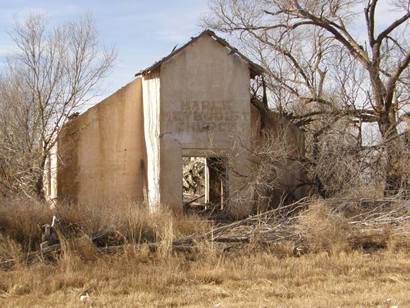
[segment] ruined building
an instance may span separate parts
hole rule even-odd
[[[252,207],[235,201],[241,199],[242,188],[246,185],[247,175],[251,167],[249,156],[253,141],[260,133],[261,114],[257,107],[251,104],[250,81],[262,73],[262,69],[212,32],[207,30],[150,67],[136,74],[135,79],[113,94],[81,115],[68,121],[58,139],[56,178],[49,174],[48,190],[51,197],[85,204],[91,203],[145,201],[151,209],[163,205],[178,209],[183,207],[183,158],[196,157],[202,158],[205,170],[204,202],[217,203],[235,215],[244,216],[251,213]],[[304,142],[296,132],[292,142]]]

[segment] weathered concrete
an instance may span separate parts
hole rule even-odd
[[[230,51],[208,36],[203,36],[169,60],[162,64],[160,71],[161,86],[160,143],[160,170],[161,203],[173,207],[180,207],[182,203],[182,156],[219,156],[226,157],[229,162],[229,191],[232,198],[239,190],[241,181],[232,171],[236,169],[246,170],[247,163],[244,150],[237,152],[233,155],[234,148],[239,148],[239,141],[245,149],[250,143],[250,95],[249,88],[250,80],[248,64],[236,55],[229,55]]]
[[[96,203],[126,200],[143,200],[146,183],[146,154],[144,138],[144,125],[141,84],[140,78],[133,81],[106,99],[77,118],[69,121],[63,130],[58,141],[59,164],[58,169],[58,199],[65,199],[76,202],[85,203]]]

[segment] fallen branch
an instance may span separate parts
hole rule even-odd
[[[237,245],[255,242],[263,244],[269,244],[290,241],[294,242],[296,247],[305,240],[297,227],[300,215],[296,215],[303,209],[306,209],[309,203],[309,199],[305,198],[296,202],[228,224],[218,226],[202,234],[194,234],[173,240],[171,246],[174,251],[183,252],[191,252],[198,242],[206,241],[218,244],[228,248]],[[344,216],[352,231],[349,240],[357,242],[371,240],[371,236],[379,236],[384,235],[387,227],[394,227],[395,234],[409,236],[410,210],[408,203],[401,203],[396,200],[383,199],[376,202],[377,206],[362,210],[357,200],[350,200],[350,205],[348,199],[325,199],[325,205],[332,208],[331,213],[344,213],[349,207],[358,206],[359,213],[350,217]],[[102,254],[121,253],[126,249],[128,242],[124,235],[112,228],[108,228],[94,234],[88,239],[94,244],[97,251]],[[39,251],[28,253],[23,261],[28,264],[51,257],[53,258],[61,252],[60,243],[44,247]],[[160,242],[150,242],[146,243],[137,243],[137,245],[147,245],[151,251],[157,250],[164,244]],[[7,269],[12,267],[19,261],[11,259],[0,261],[0,267]],[[372,200],[360,200],[367,205],[376,201]]]

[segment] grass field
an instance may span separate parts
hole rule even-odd
[[[266,247],[257,242],[242,244],[238,248],[222,253],[216,242],[198,241],[191,252],[177,253],[171,249],[172,240],[195,232],[201,234],[210,228],[210,223],[196,216],[176,215],[166,212],[151,215],[135,206],[123,208],[101,207],[97,209],[73,206],[60,208],[58,214],[63,221],[78,224],[87,235],[106,226],[112,226],[127,238],[123,252],[114,254],[100,254],[88,239],[76,236],[61,241],[61,253],[52,263],[42,259],[28,266],[24,260],[25,254],[39,246],[40,236],[38,225],[50,221],[52,213],[42,204],[21,203],[0,204],[0,260],[14,259],[16,263],[14,267],[0,270],[0,307],[189,307],[410,307],[410,224],[406,222],[388,224],[380,229],[374,220],[364,220],[365,225],[354,226],[350,217],[330,210],[330,206],[320,202],[313,203],[304,211],[299,214],[294,231],[301,233],[310,248],[300,257],[295,256],[295,243],[283,241]],[[155,251],[151,251],[143,241],[155,241],[160,244]],[[80,295],[87,290],[90,296],[86,303],[80,302]],[[361,245],[370,241],[376,249],[363,249]],[[407,211],[397,218],[408,217]],[[383,222],[387,216],[382,213]]]
[[[228,257],[218,257],[207,250],[207,255],[201,258],[172,255],[165,258],[157,254],[152,255],[143,249],[136,251],[130,247],[126,253],[120,256],[99,257],[94,260],[85,261],[73,256],[64,257],[55,265],[38,264],[30,267],[23,267],[10,271],[0,272],[0,307],[73,307],[78,306],[109,307],[173,307],[177,306],[200,307],[389,307],[393,306],[410,307],[410,255],[406,253],[394,253],[389,252],[366,254],[361,252],[341,253],[336,255],[320,254],[312,254],[299,257],[286,256],[282,257],[266,252],[248,253],[244,255]],[[82,291],[90,289],[90,297],[87,304],[82,304],[79,299]]]

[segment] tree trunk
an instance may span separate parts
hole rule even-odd
[[[41,159],[39,167],[39,173],[37,176],[36,182],[35,185],[35,192],[37,196],[40,200],[45,200],[44,181],[44,174],[47,157],[48,156],[44,155],[43,156]]]
[[[392,110],[391,112],[381,113],[379,123],[378,121],[379,130],[382,136],[386,151],[386,162],[384,195],[393,195],[398,193],[402,185],[402,173],[400,169],[400,163],[401,155],[400,150],[401,148],[399,135],[397,130],[395,114]]]
[[[329,197],[328,196],[328,194],[317,172],[315,172],[314,179],[314,183],[317,193],[323,198]],[[312,154],[313,160],[316,165],[319,163],[319,150],[320,152],[319,145],[319,140],[317,132],[313,137],[313,147]]]

